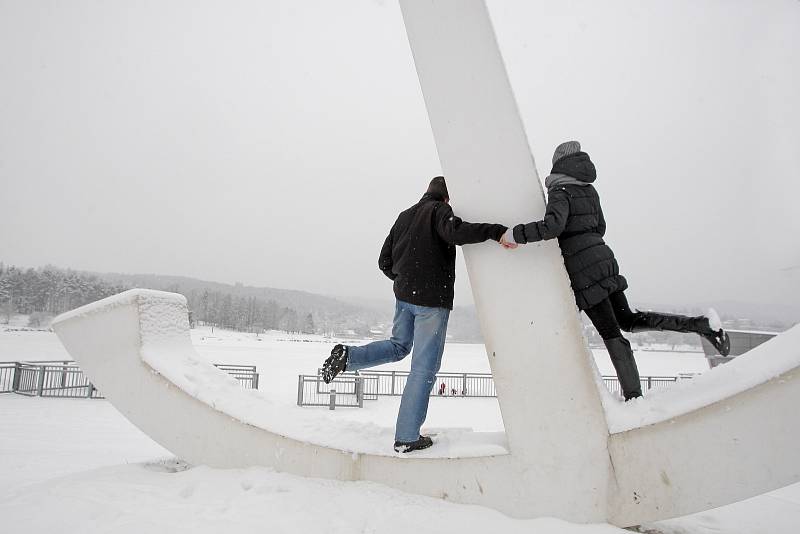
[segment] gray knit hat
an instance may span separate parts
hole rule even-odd
[[[555,150],[552,161],[553,166],[560,159],[566,156],[571,155],[577,153],[581,151],[581,144],[577,141],[568,141],[559,145]]]

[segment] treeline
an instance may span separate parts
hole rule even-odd
[[[279,330],[294,332],[341,335],[359,337],[369,337],[375,328],[383,329],[392,317],[390,307],[375,309],[304,291],[250,286],[241,283],[229,284],[200,280],[182,276],[143,274],[99,273],[100,277],[109,282],[126,286],[156,289],[183,294],[188,300],[192,319],[198,324],[211,324],[242,331]]]
[[[47,318],[118,293],[130,288],[127,284],[109,282],[95,275],[51,266],[25,269],[0,263],[0,322],[8,323],[14,314],[30,315],[30,326],[46,326]],[[187,291],[174,284],[168,287],[149,287],[184,294],[187,299],[192,322],[245,331],[257,332],[271,329],[297,333],[313,333],[325,330],[325,324],[316,325],[314,315],[310,310],[299,311],[270,299],[235,294],[221,290],[203,290],[194,288]]]
[[[190,311],[190,321],[213,325],[235,330],[254,332],[265,330],[281,330],[294,333],[317,333],[313,313],[308,312],[301,315],[297,310],[286,306],[282,306],[273,300],[264,300],[254,296],[241,296],[219,291],[197,290],[182,292],[179,287],[172,287],[167,290],[184,294],[187,298]]]
[[[31,315],[42,314],[55,315],[120,292],[127,288],[106,283],[95,276],[49,266],[37,269],[24,269],[0,263],[0,310],[6,323],[13,314]]]

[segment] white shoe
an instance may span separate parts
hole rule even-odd
[[[710,328],[715,332],[719,332],[723,328],[721,319],[720,319],[719,315],[714,308],[709,308],[707,311],[706,316],[709,322]]]

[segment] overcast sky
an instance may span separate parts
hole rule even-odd
[[[24,266],[55,265],[95,271],[148,272],[364,297],[391,298],[391,284],[376,268],[378,250],[397,213],[415,202],[440,168],[399,9],[395,1],[58,1],[0,1],[0,261]],[[607,238],[630,282],[629,299],[670,303],[735,300],[796,306],[800,291],[800,149],[800,4],[797,0],[707,1],[491,1],[489,7],[541,178],[547,175],[553,148],[563,140],[578,139],[595,162],[608,229]],[[460,266],[456,303],[471,302],[465,270]]]

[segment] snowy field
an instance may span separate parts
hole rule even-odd
[[[461,505],[407,494],[372,483],[349,483],[306,479],[260,469],[217,470],[201,466],[188,467],[133,426],[104,400],[26,398],[11,394],[0,395],[0,532],[23,530],[30,532],[312,532],[484,532],[601,533],[621,531],[606,525],[578,526],[550,519],[519,521],[482,507]],[[191,333],[198,352],[214,363],[257,365],[261,391],[294,408],[298,373],[313,374],[335,340],[273,333],[261,336],[198,328]],[[800,533],[800,486],[793,486],[744,502],[695,515],[647,526],[650,531],[674,534]],[[502,421],[496,399],[433,398],[426,427],[462,427],[482,431],[503,431]],[[52,332],[0,330],[0,361],[70,359]],[[708,366],[700,353],[637,352],[641,375],[671,375],[703,372]],[[376,424],[391,429],[400,399],[383,398],[366,403],[364,409],[337,409],[303,408],[345,421]],[[487,372],[489,368],[482,345],[447,344],[443,371]],[[602,374],[613,374],[606,353],[595,350],[595,357]],[[408,361],[383,368],[408,370]]]

